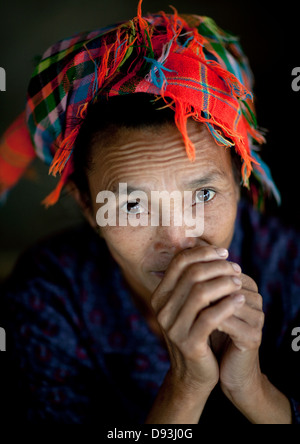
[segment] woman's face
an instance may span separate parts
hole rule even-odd
[[[120,195],[117,204],[116,226],[101,227],[101,233],[114,259],[118,262],[129,285],[134,291],[145,298],[149,298],[161,280],[163,275],[158,272],[166,269],[174,256],[179,251],[206,243],[221,247],[228,248],[232,240],[239,196],[239,188],[234,179],[232,168],[230,151],[217,145],[209,132],[204,125],[189,120],[188,125],[188,133],[195,146],[196,156],[194,163],[188,159],[181,134],[175,126],[171,125],[142,129],[120,129],[114,135],[108,146],[97,147],[97,142],[93,148],[94,167],[88,178],[91,193],[93,209],[93,224],[96,225],[96,215],[100,207],[109,202],[96,203],[96,198],[99,192],[105,190],[115,191],[119,189],[119,183],[126,183],[129,195],[131,189],[141,190],[148,194],[148,208],[143,201],[138,202],[131,198],[128,204],[128,195]],[[158,226],[151,226],[150,215],[146,226],[131,226],[130,221],[138,218],[141,224],[154,208],[154,197],[152,191],[182,192],[190,190],[192,197],[192,210],[195,217],[196,206],[201,205],[204,210],[203,233],[196,237],[187,237],[186,231],[192,229],[186,225],[184,217],[181,226],[174,224],[174,212],[180,208],[183,214],[186,204],[176,208],[171,200],[169,226],[163,226],[160,218]],[[120,227],[119,215],[123,223]]]

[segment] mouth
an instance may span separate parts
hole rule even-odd
[[[158,278],[162,279],[164,277],[165,273],[165,271],[152,271],[151,274],[158,277]]]

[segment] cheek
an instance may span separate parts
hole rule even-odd
[[[211,205],[206,207],[204,215],[204,233],[205,237],[209,239],[210,243],[228,248],[230,244],[233,235],[234,229],[237,210],[237,200],[234,198],[230,199],[220,199],[217,205]]]
[[[147,244],[146,239],[148,238],[144,228],[134,227],[127,226],[127,227],[101,227],[101,233],[106,242],[109,249],[114,259],[123,267],[139,264],[141,263],[147,249]]]

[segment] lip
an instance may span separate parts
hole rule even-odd
[[[165,274],[165,272],[163,271],[152,271],[151,274],[156,276],[160,278],[163,278]]]

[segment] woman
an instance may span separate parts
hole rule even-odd
[[[17,180],[25,166],[37,154],[50,165],[50,173],[62,175],[58,187],[43,201],[47,207],[56,203],[64,186],[71,192],[81,207],[88,223],[43,241],[23,254],[3,289],[2,324],[5,328],[12,369],[18,381],[17,392],[21,420],[39,422],[88,423],[93,421],[143,423],[207,423],[214,422],[290,423],[299,421],[298,361],[292,347],[292,328],[300,326],[298,301],[299,279],[297,254],[291,255],[299,243],[296,233],[282,229],[276,220],[268,220],[242,198],[244,184],[256,207],[260,207],[266,191],[279,196],[266,165],[259,158],[252,143],[265,141],[256,126],[251,90],[251,77],[246,60],[236,39],[220,29],[208,18],[159,13],[142,17],[140,1],[137,17],[130,21],[89,33],[82,33],[57,43],[46,52],[36,68],[29,86],[25,127],[23,114],[7,132],[2,145],[1,192],[6,192]],[[187,235],[187,218],[182,224],[163,223],[160,215],[156,224],[149,223],[150,215],[166,208],[152,192],[167,192],[169,197],[174,191],[192,196],[190,202],[176,208],[175,199],[169,207],[171,217],[187,209],[202,222],[194,235]],[[9,149],[24,164],[15,169],[7,164]]]

